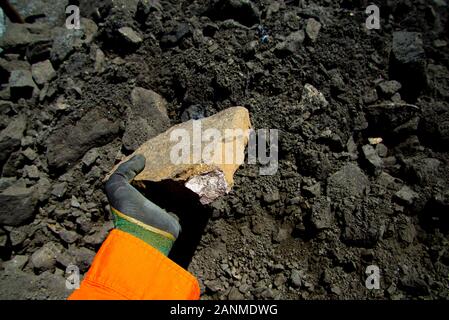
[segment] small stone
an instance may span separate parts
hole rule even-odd
[[[45,202],[50,197],[50,193],[51,183],[48,178],[45,177],[41,177],[38,182],[37,185],[37,190],[38,198],[40,202]]]
[[[318,91],[315,87],[309,84],[305,84],[302,95],[300,104],[300,108],[307,110],[313,113],[314,112],[318,110],[326,108],[329,104],[328,102],[322,93]]]
[[[277,243],[280,243],[288,239],[292,231],[286,228],[279,228],[277,232],[273,236],[273,241]]]
[[[376,151],[379,156],[383,158],[386,157],[388,153],[388,148],[382,143],[380,143],[376,145]]]
[[[216,43],[212,44],[212,45],[208,47],[208,51],[209,53],[213,53],[214,52],[220,48],[218,44]]]
[[[101,49],[97,49],[95,55],[95,62],[94,69],[96,73],[100,73],[104,72],[105,68],[105,55]]]
[[[29,179],[35,180],[40,178],[40,172],[36,165],[26,165],[24,168],[24,170],[26,177],[31,178]]]
[[[12,247],[16,247],[20,245],[27,239],[27,235],[26,233],[22,231],[17,229],[13,229],[10,233],[9,235]]]
[[[269,289],[265,289],[262,293],[261,296],[265,299],[274,299],[275,297],[275,290],[274,292],[271,288],[267,288]]]
[[[72,196],[71,201],[71,207],[76,208],[80,208],[81,206],[78,200],[75,196]]]
[[[383,167],[383,161],[379,156],[373,146],[369,145],[366,145],[362,147],[362,148],[365,159],[366,159],[370,166],[370,168],[375,175],[379,175],[382,171]]]
[[[31,265],[38,271],[54,270],[56,262],[56,257],[61,251],[60,246],[52,242],[49,242],[32,254],[30,260]]]
[[[20,147],[24,132],[27,126],[27,118],[23,115],[21,115],[16,118],[10,122],[6,128],[0,132],[0,150],[2,150],[0,153],[0,169],[3,164],[7,161],[11,154],[11,153],[15,151]]]
[[[363,98],[364,103],[367,105],[369,105],[377,101],[378,100],[378,96],[377,91],[376,89],[370,89],[372,90],[368,90],[368,91]]]
[[[244,283],[245,284],[240,285],[238,289],[241,293],[245,295],[245,294],[249,292],[251,288],[248,284]]]
[[[399,81],[391,80],[393,81],[387,81],[381,82],[378,86],[379,89],[381,94],[384,96],[389,98],[399,91],[402,87],[401,83],[397,82]]]
[[[320,230],[327,229],[331,227],[333,223],[333,215],[331,211],[330,199],[326,197],[321,197],[316,200],[312,206],[311,222],[316,230]]]
[[[113,228],[114,226],[112,221],[108,222],[106,222],[103,226],[97,229],[97,231],[94,231],[94,233],[88,236],[84,237],[84,241],[85,243],[93,246],[96,247],[100,245],[104,242],[107,237],[109,233]]]
[[[283,19],[283,23],[291,29],[293,30],[297,30],[300,28],[301,22],[301,18],[297,15],[295,11],[291,11],[289,10],[284,14]]]
[[[24,266],[25,266],[29,259],[28,256],[22,255],[16,255],[15,257],[10,260],[3,263],[3,266],[6,272],[11,272],[15,270],[22,270]]]
[[[19,148],[21,144],[24,132],[27,126],[27,118],[23,115],[19,115],[18,117],[9,122],[7,127],[0,132],[0,170],[1,170],[5,162],[9,159],[11,154]]]
[[[55,185],[54,186],[51,192],[52,195],[58,198],[63,198],[67,190],[67,182],[63,182]]]
[[[321,185],[319,182],[311,186],[304,186],[303,189],[304,194],[309,197],[319,197],[321,194]]]
[[[95,252],[87,248],[83,247],[80,248],[72,247],[68,250],[69,255],[73,257],[75,261],[74,261],[76,266],[77,265],[82,273],[86,272],[89,268],[96,254]]]
[[[215,280],[211,280],[213,281],[206,280],[205,282],[204,280],[204,285],[206,286],[207,290],[212,291],[210,292],[214,293],[218,292],[223,289],[222,286],[219,281]]]
[[[282,42],[277,45],[276,47],[276,51],[283,53],[288,53],[293,54],[297,53],[300,49],[305,38],[304,30],[300,30],[292,33]]]
[[[280,8],[280,3],[276,1],[273,2],[272,1],[268,7],[266,14],[267,19],[268,19],[274,14],[278,12]]]
[[[103,170],[101,168],[97,166],[93,166],[92,168],[86,177],[91,180],[99,180],[103,173]]]
[[[407,186],[403,186],[399,191],[395,193],[395,196],[397,200],[403,204],[411,206],[409,205],[412,205],[415,201],[415,200],[419,198],[419,195],[409,187]]]
[[[37,153],[32,149],[31,148],[27,148],[27,149],[22,152],[22,153],[28,160],[33,161],[38,157]]]
[[[57,111],[64,111],[70,109],[70,105],[66,102],[66,100],[63,96],[59,96],[61,97],[58,97],[54,104],[54,109]]]
[[[111,62],[112,64],[120,66],[120,65],[124,65],[126,62],[125,60],[120,57],[118,57],[114,58]]]
[[[31,72],[27,70],[15,70],[11,72],[9,83],[11,98],[17,100],[21,98],[28,99],[32,97],[34,92],[38,92],[38,89],[36,85],[33,80]]]
[[[313,283],[306,281],[304,282],[304,286],[309,292],[313,292],[315,288],[313,284]]]
[[[331,293],[336,294],[334,295],[340,296],[342,293],[341,289],[337,286],[333,285],[331,288]]]
[[[433,43],[436,48],[442,48],[447,46],[447,42],[444,40],[438,39],[433,42],[435,43]]]
[[[347,150],[350,156],[351,156],[351,160],[357,160],[358,158],[358,153],[357,146],[355,142],[353,137],[351,136],[348,140],[347,144],[346,145]]]
[[[59,237],[66,243],[69,244],[71,244],[75,242],[79,239],[79,235],[74,231],[63,229],[58,232]]]
[[[336,69],[328,71],[329,77],[330,75],[331,84],[331,88],[338,93],[346,91],[345,90],[345,82],[340,72]]]
[[[238,289],[239,288],[233,287],[230,291],[228,295],[228,299],[231,300],[244,300],[245,297],[243,295]]]
[[[411,221],[410,217],[403,217],[404,221],[401,221],[403,222],[399,224],[399,238],[403,241],[409,244],[412,244],[417,234],[415,227]]]
[[[74,265],[75,263],[75,258],[66,251],[64,250],[57,254],[56,259],[57,264],[58,264],[66,268],[70,265]]]
[[[303,280],[302,280],[304,275],[303,272],[293,268],[290,279],[293,287],[296,288],[300,288],[303,282]]]
[[[26,136],[21,139],[21,146],[24,147],[29,147],[33,145],[35,141],[35,138],[34,138],[30,136]],[[26,156],[25,153],[24,155]]]
[[[87,233],[91,231],[92,227],[92,223],[89,218],[88,218],[85,216],[81,216],[76,219],[76,222],[80,229],[85,233]]]
[[[399,92],[396,92],[391,98],[391,100],[392,102],[400,104],[400,103],[404,103],[404,101],[403,101],[401,96]]]
[[[71,211],[69,210],[60,209],[56,209],[55,211],[54,209],[53,218],[56,219],[58,221],[66,221],[66,220],[69,215]],[[54,231],[56,233],[57,233],[55,229]]]
[[[306,33],[309,38],[312,42],[315,42],[317,40],[321,27],[321,23],[316,20],[313,18],[309,18],[306,22]]]
[[[331,176],[328,181],[327,193],[332,200],[339,201],[344,198],[362,197],[369,188],[369,180],[360,168],[356,165],[352,163],[349,163],[340,170]]]
[[[269,192],[264,193],[263,198],[265,203],[270,204],[272,204],[278,202],[280,199],[280,195],[278,190],[273,190],[275,191]]]
[[[0,195],[0,224],[11,226],[19,226],[33,219],[34,218],[37,201],[36,193],[34,188],[27,188],[17,183],[2,192]]]
[[[369,143],[372,145],[377,145],[383,142],[383,139],[379,137],[375,138],[369,137],[371,138],[368,138]]]
[[[98,149],[94,148],[94,149],[89,150],[84,156],[82,159],[82,163],[87,167],[89,167],[93,165],[99,156],[99,154]]]
[[[274,281],[273,280],[274,285],[278,288],[281,288],[287,281],[287,280],[283,273],[279,273],[281,274],[276,275]]]
[[[43,86],[48,82],[52,80],[56,77],[56,72],[53,67],[50,61],[51,60],[44,60],[46,61],[35,63],[37,64],[33,64],[31,68],[32,74],[34,80],[38,85],[42,87]]]
[[[123,27],[118,30],[120,32],[119,33],[126,42],[133,45],[137,45],[141,43],[143,41],[141,37],[138,35],[136,31],[129,27]]]
[[[273,265],[272,266],[272,270],[275,272],[281,272],[285,270],[285,268],[283,264],[282,263],[278,263]]]
[[[162,46],[165,47],[171,47],[175,46],[181,42],[184,38],[191,34],[191,30],[190,26],[186,23],[179,23],[172,31],[162,36],[161,41],[160,41]]]

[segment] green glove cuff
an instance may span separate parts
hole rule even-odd
[[[145,224],[126,215],[113,208],[112,207],[112,212],[114,216],[115,227],[120,230],[128,233],[142,240],[151,246],[158,250],[167,257],[176,239],[170,234],[166,232]]]

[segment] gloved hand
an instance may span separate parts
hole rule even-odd
[[[115,226],[116,228],[129,233],[139,238],[160,251],[167,256],[170,250],[178,236],[181,229],[179,222],[171,215],[147,199],[137,190],[130,183],[134,177],[144,169],[145,165],[145,157],[141,155],[136,155],[128,161],[120,165],[106,183],[105,187],[107,196],[113,213],[115,218]]]

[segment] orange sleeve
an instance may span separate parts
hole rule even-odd
[[[199,299],[200,293],[198,282],[195,277],[145,242],[123,231],[115,229],[109,235],[97,254],[79,289],[73,292],[68,300],[121,300],[125,299],[134,300],[194,300]]]

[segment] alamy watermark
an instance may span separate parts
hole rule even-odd
[[[66,274],[67,276],[65,284],[67,289],[70,290],[79,289],[80,287],[80,272],[79,268],[75,265],[68,265],[66,269]]]
[[[365,285],[368,290],[379,290],[380,288],[380,270],[378,266],[374,265],[371,265],[366,268],[365,272],[368,276],[365,281]]]
[[[367,29],[371,30],[372,29],[376,29],[376,30],[380,29],[380,10],[378,6],[373,4],[367,7],[365,12],[369,15],[366,20],[365,24]]]
[[[170,141],[175,143],[172,147],[170,153],[170,159],[173,165],[186,164],[196,164],[239,165],[243,164],[245,157],[245,141],[248,140],[248,155],[247,159],[248,163],[254,165],[258,163],[262,165],[259,169],[259,175],[275,175],[278,170],[278,139],[279,135],[277,129],[260,129],[256,131],[251,129],[246,130],[242,129],[229,129],[221,130],[214,128],[210,128],[203,130],[201,121],[192,121],[192,130],[180,128],[173,130],[170,135]]]
[[[70,30],[79,30],[81,27],[80,14],[80,10],[78,6],[74,5],[68,5],[66,9],[66,14],[70,14],[69,15],[66,20],[66,28]]]

